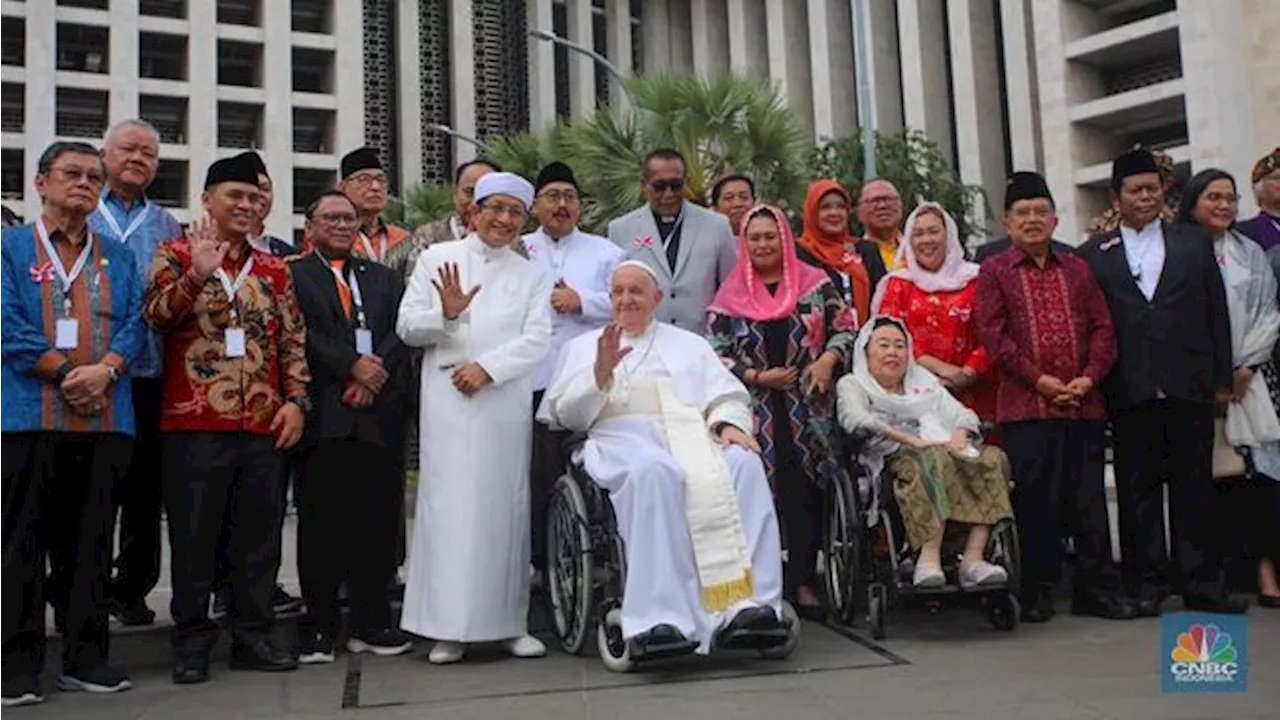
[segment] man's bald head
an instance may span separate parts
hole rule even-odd
[[[611,277],[610,294],[614,321],[630,333],[642,333],[653,320],[655,310],[662,301],[663,293],[656,275],[651,268],[637,261],[625,261],[616,268]]]
[[[903,217],[903,208],[901,196],[892,182],[882,178],[878,178],[865,183],[860,191],[857,202],[857,216],[860,222],[873,236],[880,237],[895,235],[899,228]]]

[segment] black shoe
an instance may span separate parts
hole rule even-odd
[[[735,616],[726,627],[717,634],[716,646],[731,649],[761,649],[776,646],[786,642],[790,631],[780,620],[772,608],[765,606],[745,608]]]
[[[177,651],[172,674],[172,682],[176,684],[194,684],[206,682],[209,678],[209,651],[204,649]]]
[[[130,604],[115,603],[110,614],[115,617],[122,625],[130,627],[147,626],[151,625],[155,622],[156,614],[141,600],[140,602]]]
[[[133,684],[126,674],[108,665],[102,665],[88,670],[77,670],[67,671],[58,679],[57,686],[60,691],[73,692],[77,691],[99,694],[107,694],[125,691],[132,688]]]
[[[1089,593],[1076,596],[1073,600],[1071,610],[1072,615],[1097,617],[1106,619],[1121,620],[1128,620],[1141,616],[1138,607],[1126,595]]]
[[[4,679],[0,701],[0,706],[7,708],[38,704],[45,700],[38,676],[33,674],[20,674],[13,677]]]
[[[413,647],[413,643],[409,636],[397,629],[388,628],[371,631],[363,630],[352,630],[346,646],[348,651],[354,653],[371,653],[380,657],[386,657],[404,654],[410,652]]]
[[[679,630],[673,626],[666,624],[660,624],[643,633],[636,636],[630,641],[632,660],[666,658],[693,653],[697,648],[697,644],[687,640]]]
[[[1024,599],[1021,614],[1021,621],[1028,623],[1044,623],[1049,621],[1057,615],[1051,594],[1044,593]]]
[[[1183,605],[1185,610],[1218,614],[1243,614],[1247,612],[1248,606],[1246,602],[1235,600],[1228,597],[1218,597],[1194,595],[1189,594],[1183,596]]]
[[[1257,603],[1258,607],[1270,609],[1280,609],[1280,596],[1267,595],[1260,592],[1257,597]]]
[[[233,644],[229,667],[236,670],[246,670],[268,672],[274,672],[294,670],[298,664],[298,658],[294,653],[278,646],[267,638],[262,638],[245,645],[237,642]]]
[[[219,591],[213,595],[209,617],[215,621],[222,621],[226,616],[228,611],[229,601],[228,594],[224,591]]]
[[[1157,596],[1136,600],[1137,617],[1159,617],[1162,613],[1163,609],[1163,605],[1168,596],[1160,595]]]
[[[331,636],[323,631],[315,630],[302,631],[301,645],[298,660],[299,664],[314,664],[331,663],[335,661],[335,656],[333,642]]]
[[[287,592],[281,586],[277,585],[274,589],[271,601],[274,613],[277,618],[284,618],[296,616],[302,614],[304,610],[304,602],[299,598],[292,596]]]

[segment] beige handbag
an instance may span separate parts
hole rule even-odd
[[[1225,418],[1216,418],[1214,422],[1214,442],[1212,460],[1212,474],[1214,479],[1219,479],[1243,477],[1247,474],[1247,466],[1244,457],[1232,446],[1228,443],[1225,433]]]

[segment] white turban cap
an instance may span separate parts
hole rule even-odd
[[[520,200],[527,213],[532,207],[534,196],[534,187],[526,180],[517,174],[506,172],[493,172],[482,176],[475,188],[474,202],[479,203],[489,197],[496,195],[505,195]]]

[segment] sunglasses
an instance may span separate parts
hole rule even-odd
[[[659,193],[667,191],[681,191],[685,188],[685,183],[684,179],[671,179],[669,180],[655,180],[650,183],[650,187],[654,192]]]

